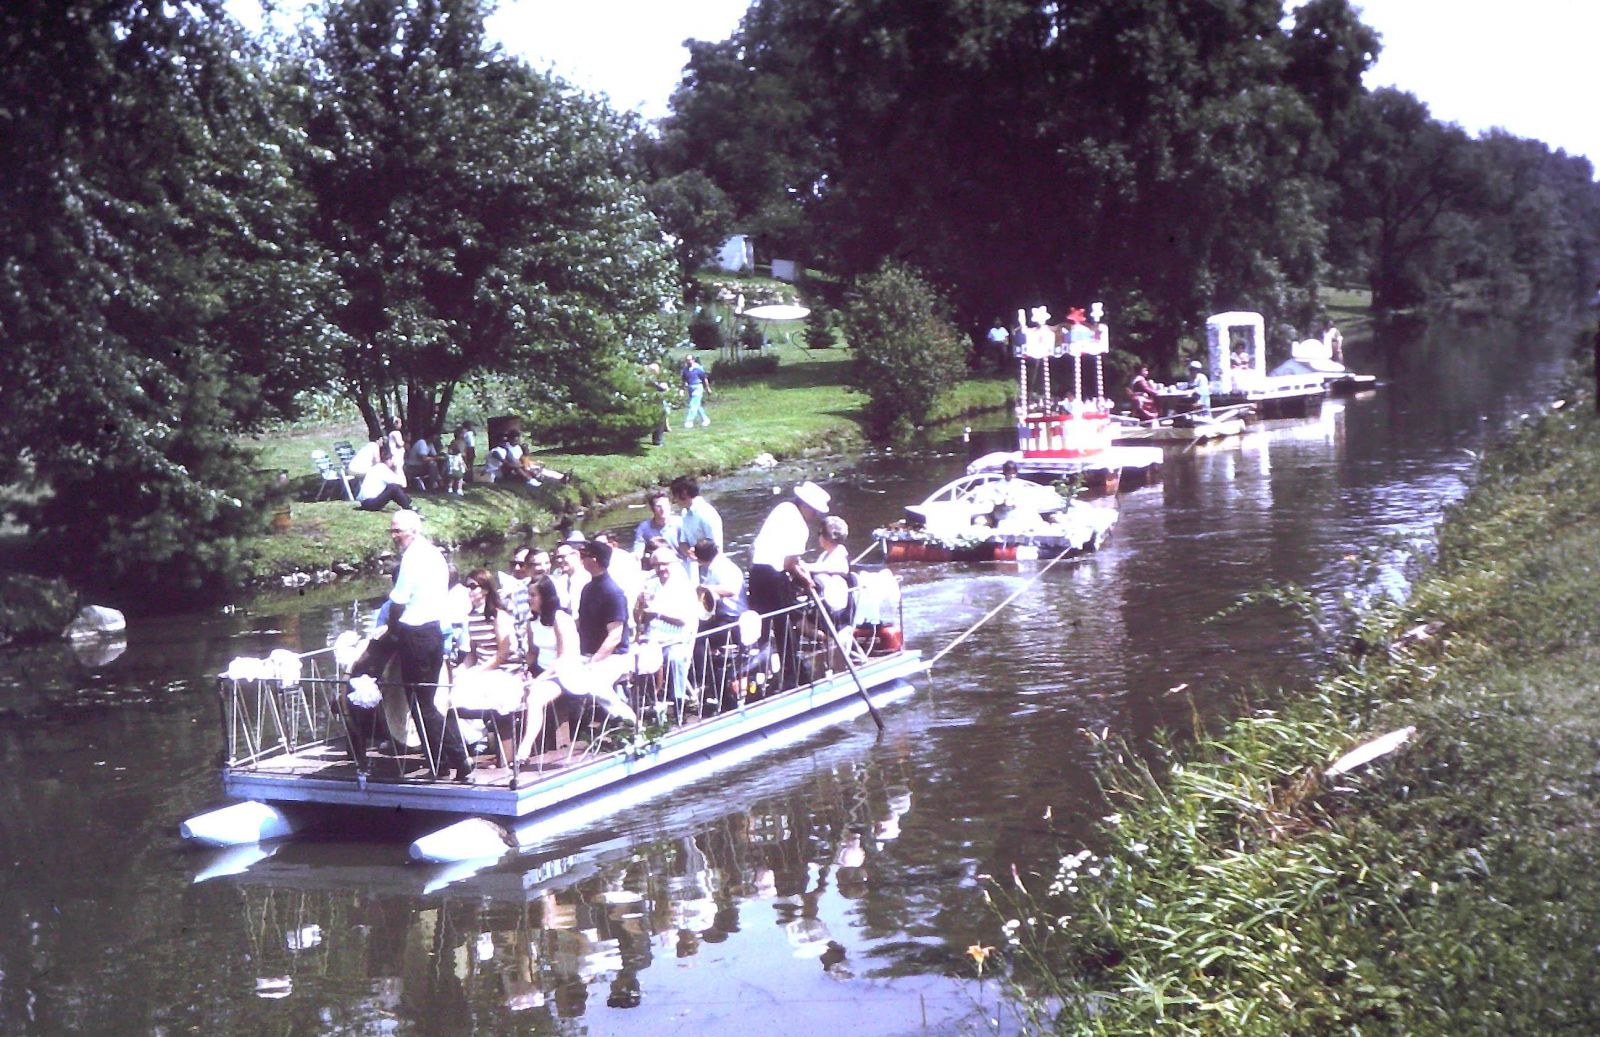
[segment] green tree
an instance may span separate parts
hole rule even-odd
[[[926,422],[938,397],[965,373],[966,340],[949,320],[947,303],[929,283],[911,268],[890,262],[857,281],[844,311],[844,331],[855,354],[852,370],[852,383],[869,396],[864,410],[868,433],[877,440],[901,438]]]
[[[250,47],[213,1],[183,5],[47,0],[20,0],[0,10],[0,233],[0,332],[6,343],[6,376],[0,380],[0,447],[5,479],[33,492],[20,512],[51,565],[93,590],[140,594],[122,601],[143,605],[226,592],[241,577],[245,538],[264,527],[262,502],[269,490],[241,433],[289,407],[297,391],[323,376],[314,345],[329,286],[295,228],[305,213],[284,157],[288,134],[266,101],[263,72]]]
[[[688,278],[708,261],[723,241],[731,234],[734,223],[732,204],[726,193],[699,170],[689,170],[652,182],[646,189],[646,197],[664,232],[670,236],[674,255],[684,278]]]
[[[321,26],[304,39],[290,87],[301,100],[308,145],[305,179],[317,203],[312,232],[332,257],[348,300],[333,315],[342,386],[374,430],[386,416],[399,416],[413,436],[438,434],[457,390],[472,379],[501,374],[515,399],[549,434],[601,441],[627,440],[649,431],[656,418],[641,367],[661,349],[661,309],[678,291],[659,226],[623,167],[627,124],[603,105],[505,56],[485,41],[481,0],[344,0],[325,7]]]
[[[1323,35],[1313,23],[1333,25],[1349,8],[1318,0],[1297,39],[1286,34],[1279,0],[1080,0],[1076,2],[909,5],[891,0],[759,0],[728,42],[692,45],[689,68],[662,133],[662,148],[717,181],[760,235],[798,239],[795,251],[847,276],[864,274],[888,256],[915,265],[951,289],[964,324],[1031,302],[1102,297],[1116,313],[1147,311],[1151,325],[1134,332],[1170,332],[1213,305],[1251,305],[1275,314],[1308,306],[1322,272],[1324,173],[1329,158],[1319,113],[1347,104],[1350,77],[1372,59],[1371,41]]]

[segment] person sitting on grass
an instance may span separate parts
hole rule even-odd
[[[406,477],[395,461],[390,444],[385,440],[378,440],[376,456],[364,474],[357,494],[357,509],[368,511],[380,511],[385,509],[390,502],[395,502],[401,510],[415,511],[414,505],[405,490]]]

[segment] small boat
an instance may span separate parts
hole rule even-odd
[[[1282,365],[1271,374],[1267,370],[1264,320],[1260,314],[1246,311],[1234,311],[1212,315],[1206,320],[1207,346],[1203,368],[1211,384],[1210,402],[1212,410],[1244,405],[1252,406],[1258,419],[1306,418],[1314,415],[1329,392],[1324,375],[1308,369],[1283,371]],[[1195,390],[1172,388],[1156,396],[1163,414],[1185,413],[1195,409]]]
[[[946,484],[920,504],[907,506],[908,519],[873,531],[888,561],[966,562],[1017,561],[1076,555],[1099,549],[1119,516],[1113,502],[1089,502],[1067,499],[1051,488],[1019,477],[1008,480],[1001,472],[987,471],[963,476]]]
[[[1316,377],[1321,379],[1328,396],[1347,396],[1375,388],[1377,384],[1377,376],[1350,371],[1340,360],[1335,358],[1331,345],[1323,339],[1308,338],[1294,344],[1290,358],[1273,369],[1272,375],[1278,377]]]
[[[1241,405],[1213,411],[1211,415],[1194,412],[1175,414],[1144,420],[1122,415],[1112,415],[1117,424],[1113,437],[1116,444],[1150,444],[1187,446],[1192,444],[1240,435],[1245,431],[1247,418],[1253,415],[1253,405]]]
[[[762,638],[762,617],[748,612],[737,623],[702,632],[689,650],[700,666],[698,692],[674,698],[662,646],[638,645],[613,688],[580,706],[532,761],[512,765],[503,747],[461,783],[438,775],[406,718],[403,690],[386,686],[391,746],[360,773],[349,751],[344,700],[352,658],[329,647],[298,655],[282,648],[266,660],[238,660],[219,679],[222,722],[222,791],[240,802],[189,818],[179,829],[185,840],[206,847],[250,847],[324,824],[418,835],[408,848],[411,859],[433,863],[495,860],[512,851],[524,851],[730,766],[914,694],[911,680],[925,669],[920,652],[902,646],[898,584],[890,570],[862,572],[848,607],[855,624],[836,642],[805,604],[765,619],[796,624],[798,686],[783,687],[771,642]]]

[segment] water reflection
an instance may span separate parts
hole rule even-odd
[[[253,971],[247,990],[291,1016],[355,984],[362,992],[346,1001],[345,1023],[325,1032],[364,1032],[374,1025],[442,1032],[503,1032],[510,1018],[519,1032],[558,1032],[564,1020],[590,1019],[598,1032],[611,1032],[616,1014],[646,1005],[715,1021],[756,999],[787,1000],[795,985],[835,984],[872,976],[880,943],[910,936],[894,927],[862,925],[873,912],[874,878],[912,809],[913,793],[901,778],[858,763],[841,763],[820,770],[800,786],[682,834],[640,842],[618,839],[565,854],[527,859],[458,880],[420,906],[414,900],[432,870],[380,864],[346,844],[290,844],[213,891],[235,897]],[[828,1000],[866,1007],[875,999],[870,987]],[[939,1013],[967,1011],[951,984]],[[725,983],[736,961],[741,981]]]

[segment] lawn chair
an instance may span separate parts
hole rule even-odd
[[[324,450],[312,450],[311,459],[322,479],[315,500],[320,500],[333,484],[341,486],[346,500],[354,501],[354,494],[343,467],[336,462]]]
[[[339,441],[333,444],[334,453],[344,473],[350,475],[350,468],[355,456],[355,448],[347,441]]]

